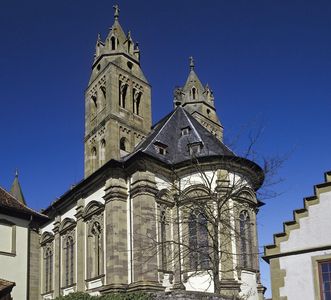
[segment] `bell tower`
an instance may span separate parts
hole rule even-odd
[[[194,62],[193,57],[190,57],[190,71],[184,87],[176,88],[174,94],[174,107],[181,105],[190,113],[209,131],[213,134],[222,142],[223,136],[223,127],[217,115],[216,110],[214,104],[214,97],[212,91],[207,84],[203,86],[195,71],[195,66]]]
[[[85,177],[87,177],[111,159],[119,160],[124,156],[132,152],[134,148],[149,132],[151,128],[151,87],[144,75],[140,65],[140,52],[138,44],[134,42],[130,31],[125,34],[119,22],[119,7],[114,5],[114,22],[104,42],[98,34],[91,76],[85,94],[85,135],[84,140],[85,164]]]

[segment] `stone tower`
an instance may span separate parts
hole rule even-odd
[[[151,128],[151,88],[140,67],[140,54],[138,43],[134,43],[130,30],[126,35],[119,22],[119,8],[115,4],[114,22],[105,41],[101,41],[99,34],[96,44],[96,50],[90,80],[85,95],[85,136],[84,141],[85,163],[85,177],[87,177],[111,159],[118,160],[132,151],[134,147],[144,138]]]
[[[190,71],[188,77],[184,86],[180,88],[176,88],[174,94],[174,107],[181,105],[190,113],[209,131],[213,134],[222,142],[223,136],[223,128],[217,115],[216,110],[214,104],[214,98],[212,90],[209,88],[208,84],[204,87],[194,70],[194,61],[192,57],[190,57]]]

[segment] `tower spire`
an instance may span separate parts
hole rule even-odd
[[[194,70],[195,65],[193,56],[191,56],[189,57],[190,65],[190,69],[191,71]]]
[[[115,20],[118,20],[119,16],[120,9],[119,8],[118,4],[116,4],[113,6],[114,10],[114,16]]]
[[[20,202],[25,205],[26,205],[26,203],[20,184],[18,178],[18,169],[16,169],[15,173],[15,177],[12,185],[10,190],[10,194]]]

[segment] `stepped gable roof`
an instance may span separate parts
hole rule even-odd
[[[192,157],[223,156],[235,156],[235,154],[212,134],[206,129],[189,113],[183,108],[183,107],[179,106],[153,127],[153,129],[149,135],[139,144],[137,146],[134,152],[126,157],[125,160],[129,159],[133,155],[138,152],[142,152],[152,156],[168,164],[174,164],[191,159]]]
[[[25,205],[19,201],[9,193],[2,188],[0,186],[0,209],[1,213],[17,216],[26,219],[30,219],[31,216],[41,221],[46,219],[47,221],[48,217],[29,208]]]

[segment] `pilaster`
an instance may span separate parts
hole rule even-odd
[[[132,179],[131,192],[133,216],[132,223],[133,230],[132,235],[133,261],[133,282],[129,285],[132,290],[138,289],[151,290],[161,290],[163,289],[158,280],[157,251],[157,242],[156,209],[156,200],[155,198],[157,191],[154,175],[148,171],[144,172],[139,171],[133,174]]]
[[[85,265],[86,261],[85,256],[85,225],[82,217],[83,213],[84,205],[84,199],[79,199],[77,202],[76,212],[75,216],[77,221],[76,230],[77,240],[76,238],[77,248],[77,277],[76,275],[77,281],[77,291],[84,291],[85,289]]]
[[[126,181],[122,178],[111,178],[106,183],[104,200],[106,201],[105,207],[106,225],[106,290],[121,290],[126,288],[128,283],[128,260],[127,229],[127,188]]]
[[[60,216],[56,216],[53,229],[54,235],[54,285],[54,296],[55,298],[59,296],[60,296],[61,275],[61,240],[59,230],[60,223],[61,221]]]

